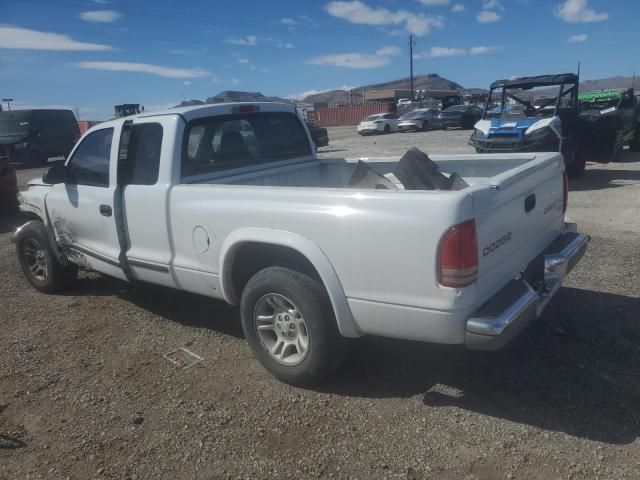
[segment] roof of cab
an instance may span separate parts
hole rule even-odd
[[[295,106],[291,104],[274,102],[231,102],[225,103],[211,104],[181,107],[150,111],[124,117],[115,118],[107,121],[98,123],[86,131],[85,135],[94,131],[110,127],[119,128],[127,120],[153,118],[159,116],[178,116],[182,118],[187,122],[192,120],[209,116],[233,114],[232,108],[241,105],[252,105],[257,106],[259,112],[281,112],[296,113]]]
[[[179,115],[188,121],[197,118],[213,115],[221,115],[234,113],[231,109],[240,105],[253,105],[258,107],[258,111],[265,112],[288,112],[295,113],[295,106],[287,103],[269,102],[230,102],[228,103],[209,104],[193,106],[179,107],[140,113],[126,118],[144,118],[162,115]]]

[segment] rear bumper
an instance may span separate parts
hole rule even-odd
[[[498,350],[504,346],[532,321],[538,318],[559,289],[564,278],[575,266],[585,253],[589,239],[586,235],[575,232],[569,225],[566,232],[558,238],[542,253],[544,264],[544,279],[540,285],[533,285],[524,279],[513,280],[486,303],[467,320],[465,341],[467,348],[481,350]]]

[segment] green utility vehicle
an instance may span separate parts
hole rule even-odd
[[[584,130],[584,134],[580,143],[578,155],[587,160],[606,163],[616,160],[625,145],[629,145],[631,151],[640,151],[640,103],[634,95],[634,88],[583,93],[578,98],[580,109],[580,116]]]

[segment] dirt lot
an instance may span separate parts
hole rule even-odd
[[[16,217],[0,224],[0,478],[348,478],[471,479],[640,478],[640,222],[640,157],[625,153],[624,162],[589,167],[585,177],[571,183],[569,214],[592,239],[588,253],[539,322],[528,329],[504,351],[491,353],[367,337],[352,342],[350,355],[338,375],[321,390],[296,389],[277,382],[256,363],[242,337],[237,310],[219,302],[153,286],[132,285],[93,274],[83,274],[76,287],[65,295],[50,296],[34,292],[20,274],[8,233],[20,221]],[[399,154],[413,144],[428,152],[467,151],[468,132],[448,131],[359,138],[353,128],[330,130],[331,144],[322,155],[368,155]],[[188,370],[175,369],[161,354],[184,345],[206,359]],[[33,170],[19,172],[20,182],[39,173]]]

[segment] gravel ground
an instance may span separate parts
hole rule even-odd
[[[219,302],[154,286],[131,285],[94,274],[83,274],[73,290],[64,295],[43,295],[31,289],[19,271],[8,233],[21,219],[0,221],[0,401],[0,478],[356,478],[461,479],[640,478],[640,283],[637,278],[640,264],[640,157],[625,153],[624,163],[589,166],[585,177],[571,183],[569,214],[592,239],[588,253],[543,316],[503,351],[492,353],[376,338],[354,340],[345,365],[331,382],[319,390],[296,389],[277,382],[256,363],[242,337],[237,310]],[[468,132],[450,131],[358,138],[352,128],[330,129],[331,144],[321,155],[357,156],[399,154],[413,144],[429,152],[466,152]],[[185,346],[206,359],[188,370],[177,369],[161,355],[179,346]],[[21,170],[20,182],[39,174],[38,170]]]

